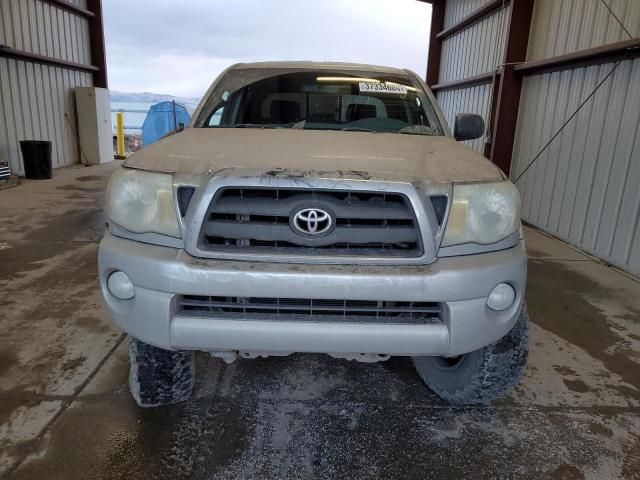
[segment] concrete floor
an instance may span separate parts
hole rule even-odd
[[[527,299],[533,324],[530,363],[524,380],[510,396],[487,408],[453,408],[442,403],[422,385],[407,359],[399,358],[380,364],[358,364],[315,354],[242,361],[229,365],[200,354],[198,382],[193,400],[178,406],[144,411],[135,407],[127,388],[128,363],[125,337],[105,320],[96,279],[96,254],[104,223],[102,208],[104,185],[115,165],[58,170],[51,181],[32,181],[0,193],[0,328],[0,476],[15,479],[147,479],[334,478],[338,479],[405,478],[510,478],[603,479],[640,478],[640,283],[532,229],[525,230],[531,259]]]

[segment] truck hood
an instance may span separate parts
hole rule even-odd
[[[460,144],[450,137],[400,134],[289,129],[189,128],[179,133],[169,136],[132,155],[125,163],[127,167],[159,172],[187,174],[208,174],[215,176],[216,172],[236,168],[282,174],[303,175],[308,177],[365,179],[391,181],[465,182],[474,181],[496,181],[504,179],[502,172],[490,161]]]

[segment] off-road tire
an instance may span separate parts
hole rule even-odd
[[[429,388],[441,398],[451,404],[457,405],[486,404],[505,395],[518,383],[526,367],[528,352],[528,315],[524,304],[514,327],[500,340],[479,350],[466,354],[454,360],[440,357],[413,357],[413,362],[420,377]]]
[[[129,381],[131,394],[140,407],[152,407],[177,403],[189,399],[193,389],[195,378],[195,353],[191,351],[170,351],[153,346],[132,338],[130,342],[130,370]]]

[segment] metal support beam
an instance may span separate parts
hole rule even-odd
[[[438,40],[442,41],[492,14],[510,3],[510,0],[492,0],[455,24],[444,30],[439,32],[436,37]]]
[[[108,88],[107,71],[104,32],[103,21],[102,0],[87,0],[87,8],[94,16],[89,19],[90,48],[92,63],[99,69],[93,73],[94,87],[104,88]]]
[[[492,139],[490,159],[507,174],[509,173],[513,151],[523,77],[515,71],[513,64],[525,62],[533,11],[534,0],[512,0],[512,4],[507,33],[502,73],[499,87],[495,114],[491,116],[494,120],[492,131]]]
[[[77,63],[59,59],[23,51],[0,45],[0,57],[14,58],[14,59],[32,62],[56,67],[87,72],[91,73],[95,73],[98,69],[94,66]]]
[[[437,84],[432,86],[431,87],[433,91],[443,91],[461,89],[484,84],[491,83],[493,80],[494,76],[499,77],[501,72],[492,73],[491,71],[487,73],[449,82]]]
[[[640,37],[635,39],[627,40],[584,50],[537,61],[526,62],[515,66],[514,70],[519,73],[526,75],[549,73],[557,71],[579,68],[607,63],[612,63],[624,59],[631,59],[640,57]]]
[[[95,15],[91,11],[81,8],[67,1],[63,0],[40,0],[50,4],[79,16],[87,18],[91,18]]]
[[[439,80],[439,76],[441,57],[442,42],[437,38],[437,34],[444,28],[445,8],[445,0],[434,0],[432,4],[432,11],[429,46],[428,57],[428,62],[426,76],[426,82],[429,87],[436,85]]]

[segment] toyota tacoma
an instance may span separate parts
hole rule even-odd
[[[233,65],[216,79],[197,108],[189,126],[130,156],[109,181],[106,202],[108,228],[99,250],[99,278],[109,317],[130,336],[130,387],[137,404],[146,407],[188,400],[194,385],[196,351],[204,351],[225,361],[302,352],[329,354],[337,358],[367,362],[385,361],[391,356],[410,356],[421,379],[440,397],[451,404],[486,403],[507,393],[522,376],[528,353],[528,320],[525,306],[526,256],[520,220],[520,197],[515,187],[493,163],[458,142],[483,136],[484,120],[476,114],[457,114],[451,133],[436,99],[420,77],[407,70],[355,64],[298,62],[270,62]]]

